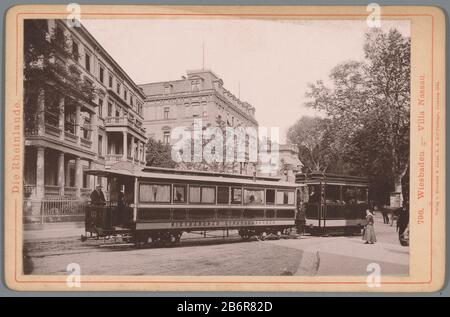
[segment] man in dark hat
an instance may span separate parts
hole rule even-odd
[[[90,196],[92,206],[93,205],[104,205],[106,204],[106,200],[103,192],[102,191],[102,187],[99,183],[99,185],[97,185],[95,190],[92,192]]]

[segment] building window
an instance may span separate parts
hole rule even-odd
[[[77,42],[73,41],[72,44],[72,53],[73,57],[77,62],[79,59],[79,47]]]
[[[127,89],[125,87],[124,89],[124,100],[127,101],[127,97],[128,97],[127,93]]]
[[[195,80],[191,82],[191,85],[192,91],[199,91],[200,89],[200,80]]]
[[[104,136],[100,135],[98,137],[98,154],[99,156],[103,156],[103,137]]]
[[[91,72],[91,57],[87,52],[85,55],[85,67],[88,72]]]
[[[200,106],[199,104],[195,104],[192,106],[193,116],[194,118],[197,117],[201,116],[200,115]]]
[[[99,108],[98,113],[100,118],[104,117],[103,116],[103,99],[99,98]]]
[[[162,118],[167,119],[169,118],[169,107],[165,107],[164,110],[164,117]]]
[[[99,72],[99,78],[101,83],[104,83],[104,68],[102,67],[100,67]]]
[[[117,83],[116,87],[116,91],[118,95],[120,95],[120,91],[121,87],[120,83]]]
[[[169,144],[170,142],[170,131],[165,131],[163,135],[163,143],[165,144]]]
[[[109,75],[109,78],[108,87],[111,88],[113,87],[113,79],[112,75]]]
[[[112,103],[110,102],[108,102],[108,117],[112,117]]]

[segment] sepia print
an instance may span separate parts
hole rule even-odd
[[[444,17],[440,10],[429,7],[253,7],[59,6],[17,6],[9,10],[7,18],[6,146],[5,201],[6,276],[9,287],[19,290],[108,290],[367,291],[432,291],[441,288],[444,274],[445,207],[444,184]]]

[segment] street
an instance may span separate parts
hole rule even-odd
[[[62,223],[25,226],[24,237],[24,274],[52,275],[57,274],[66,274],[67,264],[76,263],[80,265],[82,274],[93,275],[192,275],[196,276],[221,275],[271,276],[290,275],[324,276],[329,275],[367,275],[367,266],[371,263],[379,263],[382,275],[409,275],[409,248],[400,246],[395,227],[382,223],[381,215],[377,214],[375,218],[375,229],[377,237],[377,243],[373,245],[365,245],[360,236],[341,236],[319,237],[306,235],[298,239],[285,239],[260,241],[256,240],[242,241],[238,235],[230,231],[230,237],[222,238],[222,231],[210,232],[207,238],[192,234],[183,234],[180,246],[164,248],[152,247],[138,249],[132,246],[105,244],[103,240],[90,240],[82,243],[79,236],[84,233],[83,223]]]

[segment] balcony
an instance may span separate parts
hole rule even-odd
[[[137,120],[128,118],[129,117],[120,117],[110,116],[104,118],[105,125],[107,128],[110,127],[127,127],[132,129],[143,135],[145,135],[145,131],[139,123],[137,123]]]
[[[76,187],[65,187],[64,189],[64,193],[65,197],[70,198],[74,198],[76,197],[76,193],[77,189]]]
[[[65,140],[75,143],[79,142],[78,141],[79,136],[78,138],[78,136],[74,134],[69,131],[65,131],[64,134]]]
[[[123,157],[123,154],[107,154],[106,157],[106,163],[109,164],[113,164],[122,161]]]
[[[58,186],[52,185],[45,185],[45,197],[48,198],[53,198],[60,197],[60,191]]]
[[[81,145],[90,149],[92,145],[92,141],[89,139],[87,139],[83,137],[79,140],[81,141]]]
[[[45,125],[45,133],[58,137],[60,137],[61,133],[61,128],[60,130],[59,126],[55,126],[47,123]]]

